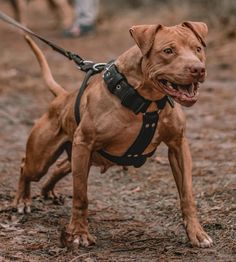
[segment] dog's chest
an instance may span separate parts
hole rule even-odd
[[[139,116],[134,116],[130,118],[126,118],[118,117],[113,116],[109,121],[103,122],[102,126],[100,126],[100,130],[98,133],[102,135],[103,133],[105,138],[106,137],[105,141],[103,141],[106,145],[105,149],[111,153],[120,155],[127,151],[131,146],[139,140],[139,144],[142,145],[142,141],[144,141],[145,147],[142,153],[147,153],[154,150],[160,142],[159,141],[160,139],[158,121],[155,123],[151,121],[147,122],[143,121],[143,115],[137,115]]]

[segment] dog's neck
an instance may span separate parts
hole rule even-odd
[[[164,94],[158,91],[150,80],[146,79],[143,73],[142,67],[143,57],[140,50],[137,46],[134,46],[128,50],[120,56],[118,58],[115,62],[117,66],[120,73],[124,74],[128,81],[130,85],[131,85],[137,90],[140,95],[149,100],[154,101],[161,99],[164,95]]]

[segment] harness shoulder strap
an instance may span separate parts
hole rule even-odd
[[[80,118],[80,101],[83,94],[88,84],[88,82],[90,78],[94,73],[94,72],[92,69],[87,72],[85,77],[82,83],[78,94],[76,100],[74,108],[74,112],[77,125],[79,125],[81,119]]]

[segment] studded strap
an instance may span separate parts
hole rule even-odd
[[[113,63],[108,63],[108,64],[105,69],[103,76],[104,81],[109,91],[114,95],[120,100],[122,105],[128,108],[136,114],[141,113],[139,112],[145,113],[152,101],[146,99],[139,94],[128,82],[125,76],[119,72],[115,64],[112,62]]]

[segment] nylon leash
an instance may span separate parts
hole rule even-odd
[[[61,54],[70,60],[74,61],[79,68],[81,70],[87,72],[87,65],[84,69],[83,66],[87,63],[88,65],[88,61],[85,61],[77,54],[73,53],[62,48],[58,46],[52,42],[46,39],[40,35],[33,32],[33,31],[26,27],[21,24],[1,11],[0,12],[0,19],[5,22],[24,31],[25,32],[37,38],[48,45],[55,51]],[[92,62],[91,62],[89,63],[94,63]]]

